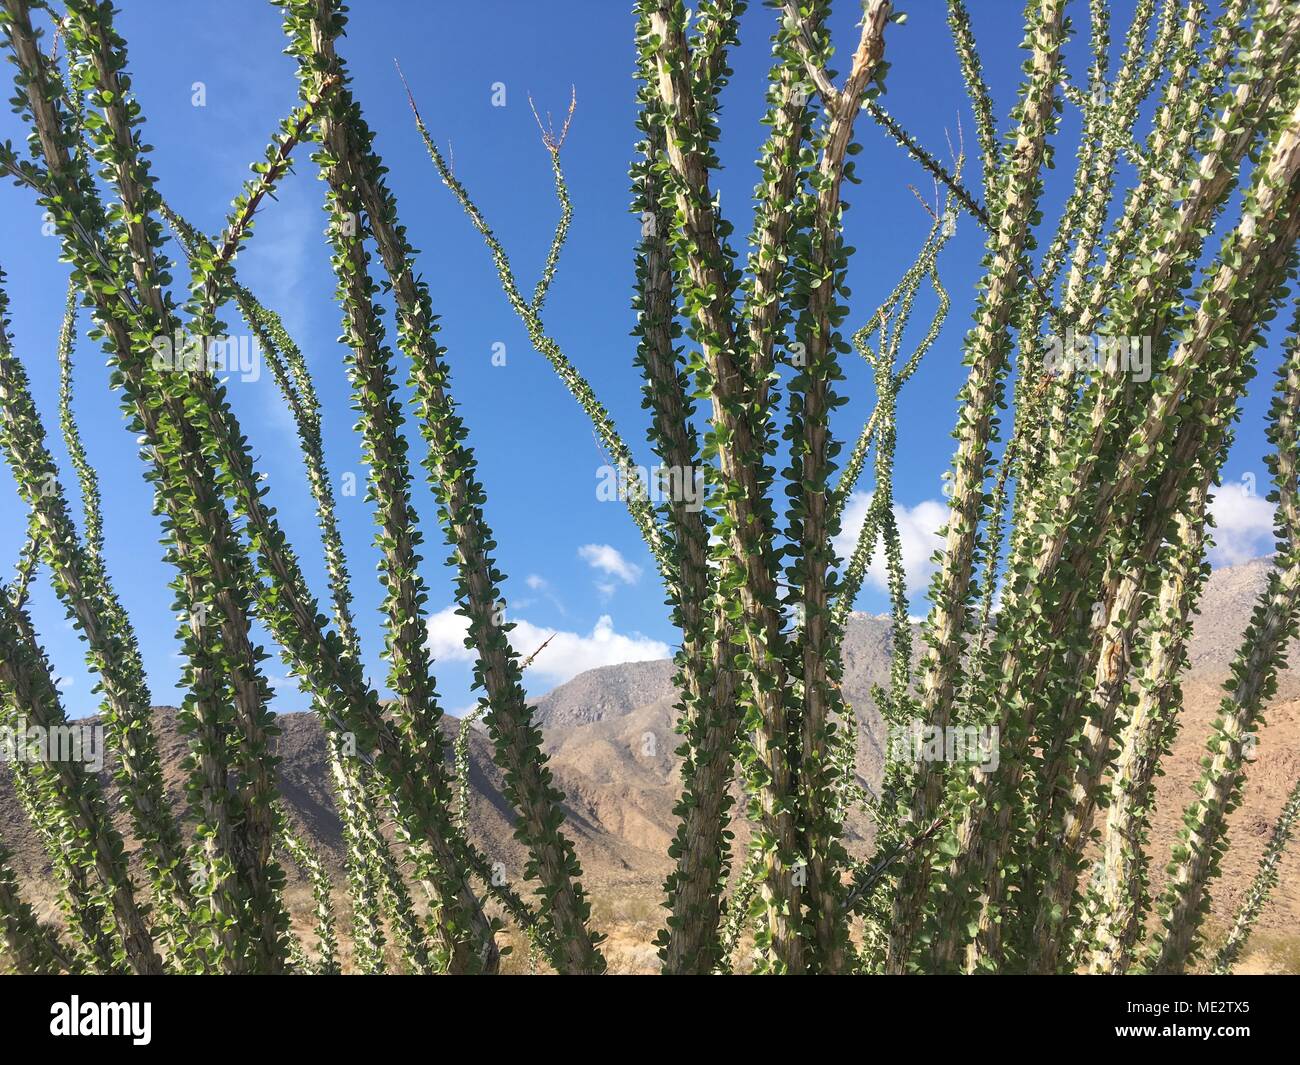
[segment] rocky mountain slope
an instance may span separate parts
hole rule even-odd
[[[536,708],[555,781],[568,800],[568,830],[575,841],[602,926],[612,930],[611,945],[623,969],[653,968],[652,938],[660,920],[656,905],[675,822],[672,811],[678,792],[672,664],[658,660],[605,667],[586,672],[537,700]],[[1208,586],[1192,646],[1180,737],[1159,786],[1159,814],[1152,836],[1153,878],[1159,884],[1182,809],[1197,778],[1204,739],[1215,714],[1228,668],[1267,572],[1267,562],[1261,560],[1215,572]],[[1284,797],[1300,771],[1300,652],[1293,648],[1292,667],[1282,677],[1252,766],[1243,803],[1232,817],[1232,848],[1215,894],[1214,921],[1229,921],[1250,879]],[[337,873],[341,870],[341,846],[320,728],[311,714],[290,714],[279,717],[280,784],[289,815]],[[861,722],[858,773],[871,786],[878,782],[885,741],[869,697],[870,685],[887,679],[889,620],[857,613],[850,621],[845,642],[845,691]],[[514,880],[525,863],[524,851],[513,837],[511,818],[486,734],[476,726],[471,737],[471,833]],[[1296,966],[1300,917],[1300,847],[1293,847],[1284,860],[1280,884],[1260,926],[1257,951],[1247,964],[1258,969]],[[16,871],[47,915],[55,913],[47,863],[12,793],[5,770],[0,768],[0,835],[14,851]],[[184,741],[177,731],[173,708],[154,710],[170,794],[181,803]],[[872,829],[864,816],[849,824],[850,850],[864,849]],[[447,720],[449,739],[461,723]]]

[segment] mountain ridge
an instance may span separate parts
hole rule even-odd
[[[662,917],[657,907],[660,884],[670,865],[666,853],[677,823],[672,811],[678,795],[673,664],[668,660],[608,665],[585,672],[533,700],[555,784],[566,795],[567,824],[601,915],[618,929],[610,940],[628,970],[654,968],[650,941]],[[1269,568],[1267,559],[1215,571],[1209,579],[1189,650],[1191,666],[1184,678],[1183,727],[1157,787],[1159,812],[1151,831],[1152,880],[1159,885],[1182,809],[1199,775],[1198,760],[1234,654]],[[1300,649],[1293,646],[1268,714],[1240,808],[1232,815],[1232,846],[1214,894],[1213,922],[1227,924],[1248,884],[1273,823],[1300,767]],[[288,816],[341,883],[343,851],[319,722],[310,712],[277,715],[280,789]],[[853,613],[846,628],[844,693],[860,722],[858,774],[872,788],[879,782],[885,738],[870,698],[871,685],[888,680],[890,619]],[[470,834],[516,880],[528,857],[513,835],[512,818],[485,729],[475,726],[470,737]],[[0,835],[14,852],[14,869],[45,919],[56,915],[49,864],[15,799],[6,767],[0,773]],[[1293,935],[1300,922],[1300,848],[1292,848],[1283,859],[1281,882],[1260,923],[1261,937]],[[184,742],[172,707],[156,707],[154,713],[168,794],[182,809]],[[864,854],[873,830],[865,814],[856,813],[845,828],[849,851]],[[463,721],[444,717],[448,756]],[[291,869],[291,905],[307,891]],[[749,832],[739,823],[737,844],[742,846]],[[124,815],[117,818],[133,850]]]

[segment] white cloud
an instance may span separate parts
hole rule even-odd
[[[567,617],[568,612],[563,602],[554,591],[550,581],[536,573],[525,576],[524,581],[527,588],[534,592],[539,596],[521,598],[517,597],[511,599],[512,609],[521,610],[534,606],[544,599],[562,616]]]
[[[601,615],[590,633],[586,635],[538,627],[520,619],[511,634],[512,643],[523,655],[531,654],[551,636],[551,641],[537,656],[530,671],[555,683],[561,683],[584,671],[601,666],[627,662],[670,658],[671,650],[669,645],[634,632],[624,634],[616,632],[610,615]]]
[[[524,619],[508,618],[515,626],[510,635],[512,646],[523,656],[531,655],[545,644],[529,670],[529,674],[554,685],[568,680],[580,673],[600,666],[670,657],[671,649],[668,645],[635,632],[617,633],[610,615],[602,615],[588,634],[583,634],[538,626]],[[431,617],[427,623],[430,651],[436,660],[468,662],[473,660],[474,652],[463,645],[468,629],[467,619],[455,613],[455,608],[450,606]]]
[[[616,548],[607,544],[588,544],[578,548],[578,556],[593,568],[626,584],[634,584],[640,579],[642,571],[640,567],[626,560]],[[602,590],[608,589],[612,591],[613,585],[602,585]]]
[[[456,613],[456,606],[449,606],[430,617],[427,622],[428,642],[429,651],[436,661],[473,661],[474,653],[463,645],[468,633],[468,619]]]
[[[934,571],[931,555],[944,543],[937,532],[948,521],[949,507],[940,500],[925,500],[910,508],[895,502],[894,513],[898,525],[909,594],[924,589]],[[845,506],[841,531],[834,541],[836,551],[846,563],[854,549],[873,495],[867,492],[853,492]],[[881,590],[887,590],[888,584],[884,556],[881,545],[878,540],[864,582]]]
[[[1234,565],[1270,553],[1276,547],[1273,528],[1275,506],[1245,484],[1228,483],[1216,491],[1210,501],[1209,510],[1217,527],[1212,533],[1215,544],[1208,557],[1213,566]]]
[[[460,707],[448,709],[448,713],[457,718],[463,719],[480,707],[478,700]]]

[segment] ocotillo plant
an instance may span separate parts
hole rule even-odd
[[[1278,551],[1209,736],[1202,774],[1162,881],[1150,858],[1155,781],[1178,728],[1182,676],[1214,531],[1209,508],[1268,329],[1291,296],[1300,226],[1300,0],[1136,0],[1113,71],[1111,11],[1103,0],[1086,4],[1090,50],[1083,72],[1066,60],[1075,0],[1027,0],[1023,76],[1005,121],[996,107],[964,0],[947,0],[948,24],[974,118],[972,163],[960,141],[945,163],[883,106],[890,42],[905,19],[888,0],[867,0],[843,73],[832,71],[831,0],[773,1],[767,106],[747,250],[739,249],[717,194],[720,101],[747,5],[737,0],[637,0],[632,17],[639,105],[630,209],[639,217],[631,351],[662,486],[642,482],[634,451],[545,318],[574,212],[561,159],[571,120],[543,129],[561,215],[539,279],[528,297],[498,236],[437,145],[408,84],[404,90],[435,171],[485,242],[508,305],[590,422],[663,583],[676,628],[681,784],[658,947],[664,973],[730,973],[748,931],[759,972],[1188,972],[1205,962],[1206,915],[1254,740],[1300,611],[1300,304],[1290,315],[1268,428]],[[255,632],[266,632],[321,719],[342,826],[355,969],[497,973],[506,921],[558,973],[603,973],[607,962],[523,678],[533,651],[512,642],[482,480],[438,332],[439,293],[425,283],[345,60],[347,14],[340,0],[276,0],[301,94],[215,236],[200,232],[163,201],[111,6],[91,0],[1,0],[0,17],[28,147],[0,146],[0,168],[48,214],[71,272],[59,357],[59,421],[83,510],[75,516],[0,293],[0,446],[30,517],[15,580],[0,588],[0,724],[72,727],[27,602],[33,582],[45,578],[82,636],[141,863],[132,866],[96,773],[50,746],[13,762],[13,782],[60,887],[60,927],[40,923],[0,842],[0,944],[18,972],[338,973],[341,938],[327,869],[292,829],[278,794],[271,692]],[[307,362],[279,316],[236,278],[236,258],[306,144],[324,179],[328,245],[381,562],[388,705],[364,673],[353,590],[322,441],[323,409]],[[164,528],[183,660],[186,804],[168,804],[139,638],[111,582],[96,470],[80,436],[71,382],[79,309],[90,312]],[[958,223],[986,233],[983,273],[966,338],[947,513],[917,659],[894,488],[900,395],[935,345],[952,305],[940,269]],[[230,305],[258,339],[297,435],[320,530],[330,617],[309,585],[210,355]],[[938,191],[920,251],[872,313],[851,305],[844,215],[866,124],[879,125]],[[999,743],[999,758],[978,766],[890,747],[878,791],[857,781],[858,712],[843,692],[845,626],[877,551],[887,572],[892,618],[890,678],[871,697],[890,732],[982,731]],[[427,476],[482,699],[450,750],[428,636],[416,478]],[[482,719],[528,861],[518,884],[507,883],[474,838],[467,814],[470,729]],[[1298,809],[1294,790],[1214,969],[1234,965],[1272,888]],[[1068,107],[1080,111],[1072,187],[1055,217],[1044,194]],[[841,436],[847,361],[861,356],[871,372],[873,409],[858,431]],[[282,858],[312,886],[314,930],[307,943],[290,934]],[[872,497],[852,551],[837,554],[848,502],[861,482]],[[859,804],[875,823],[871,853],[849,854],[844,821]],[[919,337],[908,333],[919,294],[932,287],[937,310]],[[189,265],[188,291],[176,295],[168,233]],[[748,822],[748,854],[732,853],[740,823]]]

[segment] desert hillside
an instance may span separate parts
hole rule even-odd
[[[602,929],[609,932],[611,964],[624,971],[648,970],[655,965],[650,942],[658,928],[657,900],[675,820],[671,811],[677,796],[672,667],[666,660],[609,666],[584,673],[539,699],[536,705],[557,786],[568,796],[568,830],[575,840]],[[1180,736],[1159,786],[1159,814],[1152,837],[1153,875],[1158,884],[1182,810],[1198,774],[1202,747],[1234,652],[1269,566],[1262,560],[1215,572],[1209,583],[1192,647]],[[1231,848],[1214,895],[1214,920],[1219,927],[1234,913],[1289,788],[1300,771],[1300,659],[1293,648],[1292,667],[1281,678],[1240,808],[1232,815]],[[280,717],[281,791],[291,816],[341,879],[342,850],[319,725],[311,714],[287,714]],[[845,690],[861,722],[858,770],[867,783],[875,785],[882,765],[881,730],[869,697],[870,686],[887,678],[889,621],[857,613],[851,620],[845,640]],[[471,738],[472,834],[513,879],[524,864],[486,734],[476,727]],[[1300,847],[1293,847],[1283,861],[1281,881],[1260,923],[1255,949],[1243,967],[1254,970],[1296,970],[1300,963]],[[45,917],[56,917],[48,864],[10,788],[6,770],[0,770],[0,835],[15,852],[15,868]],[[177,731],[174,708],[154,710],[170,794],[181,803],[184,740]],[[849,826],[850,849],[862,852],[872,830],[863,816]],[[290,904],[306,903],[306,893],[291,869]],[[454,736],[460,723],[449,718],[445,727]]]

